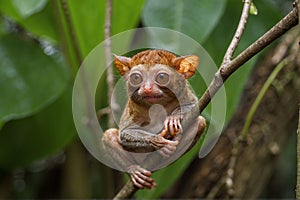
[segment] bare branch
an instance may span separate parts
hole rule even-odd
[[[110,112],[111,114],[111,108],[110,107],[106,107],[104,108],[103,108],[97,111],[97,119],[99,120],[105,115],[109,115]]]
[[[252,1],[253,0],[244,0],[244,4],[241,17],[236,31],[234,36],[227,50],[223,59],[222,66],[225,65],[230,62],[236,49],[238,45],[245,28],[249,14],[250,9]]]
[[[130,180],[128,180],[128,181],[125,185],[113,199],[114,200],[124,199],[128,199],[131,198],[138,189],[138,188],[134,186],[133,182]]]
[[[112,56],[111,47],[111,43],[110,39],[111,33],[111,29],[112,9],[112,0],[107,0],[106,3],[105,25],[104,32],[105,42],[104,40],[105,51],[106,65],[107,67],[107,75],[106,80],[108,88],[107,96],[108,98],[108,102],[111,102],[111,106],[112,106],[111,110],[114,110],[117,105],[112,98],[113,90],[114,86],[114,82],[113,69],[111,64],[112,60],[111,54]],[[111,112],[109,112],[108,115],[108,127],[113,127],[114,125],[114,120]]]
[[[290,29],[298,24],[298,13],[295,7],[293,10],[274,26],[266,33],[241,53],[224,67],[221,67],[215,75],[213,80],[198,102],[200,113],[201,113],[211,100],[211,99],[221,87],[229,76],[239,68],[251,58],[254,56],[275,40],[281,36],[285,33]]]

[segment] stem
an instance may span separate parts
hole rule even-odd
[[[241,143],[241,141],[246,141],[248,133],[249,128],[254,114],[262,100],[268,89],[281,70],[286,66],[290,59],[289,60],[289,57],[280,62],[275,68],[269,76],[260,91],[250,109],[246,118],[246,120],[243,129],[242,128],[241,138],[239,137],[235,138],[232,149],[231,156],[229,163],[225,181],[226,181],[228,195],[231,196],[234,194],[233,181],[236,163],[237,163],[237,159],[238,153],[240,149]]]
[[[77,64],[78,68],[83,60],[83,57],[80,50],[80,46],[78,41],[77,38],[75,29],[73,25],[69,9],[68,4],[66,0],[60,0],[61,5],[63,10],[63,14],[66,21],[67,28],[73,45],[74,46],[74,50]]]
[[[253,0],[244,0],[244,4],[241,17],[240,18],[238,26],[234,36],[227,50],[223,59],[222,66],[227,64],[227,63],[231,61],[233,55],[238,45],[244,31],[247,21],[249,14],[250,9],[252,1]]]
[[[283,60],[275,67],[275,68],[266,81],[263,86],[253,104],[250,109],[246,118],[246,120],[244,126],[242,130],[242,139],[245,140],[246,140],[248,133],[249,128],[253,118],[253,116],[263,98],[267,91],[270,86],[274,80],[277,76],[280,71],[287,65],[289,59],[287,58]]]

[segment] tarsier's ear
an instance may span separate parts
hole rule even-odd
[[[175,58],[173,62],[174,65],[176,70],[181,74],[187,79],[193,76],[195,72],[199,62],[199,60],[198,56],[194,55],[187,55],[189,56],[184,56]]]
[[[122,76],[127,72],[130,70],[130,66],[131,58],[123,56],[118,56],[114,54],[115,60],[114,58],[114,63],[117,69],[121,76]]]

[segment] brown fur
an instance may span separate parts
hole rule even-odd
[[[175,55],[167,51],[163,50],[147,50],[139,53],[132,57],[130,65],[131,67],[134,66],[141,64],[152,66],[156,64],[161,64],[173,67],[173,61],[176,57]]]

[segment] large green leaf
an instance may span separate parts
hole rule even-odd
[[[42,10],[46,4],[48,0],[25,0],[27,1],[21,0],[12,0],[14,6],[18,11],[21,15],[21,16],[25,18],[33,14]]]
[[[162,27],[171,29],[179,31],[186,34],[199,42],[203,42],[205,40],[216,25],[222,14],[223,13],[226,2],[225,0],[220,1],[218,0],[165,0],[161,1],[151,0],[147,0],[142,14],[143,23],[147,26],[158,27]]]
[[[0,92],[1,96],[0,101],[0,127],[7,121],[24,117],[37,112],[55,100],[61,95],[67,84],[68,80],[68,75],[65,66],[58,62],[56,58],[46,55],[38,45],[32,41],[27,41],[16,36],[11,35],[7,35],[0,38]]]
[[[105,12],[106,0],[86,0],[83,4],[81,1],[71,0],[68,1],[73,22],[82,52],[85,57],[97,44],[98,44],[104,40],[104,28]],[[118,1],[113,1],[112,16],[112,24],[111,22],[112,35],[122,32],[135,27],[139,21],[140,14],[144,0],[120,0]]]
[[[26,30],[34,35],[56,42],[58,39],[58,31],[59,30],[55,29],[56,25],[54,13],[58,11],[54,10],[50,1],[47,3],[48,0],[31,0],[27,1],[19,0],[0,0],[0,13],[5,15],[10,19],[15,21],[22,26]],[[34,2],[38,2],[35,5]]]
[[[7,169],[27,166],[33,162],[46,156],[52,153],[56,153],[62,149],[65,145],[69,143],[76,133],[73,122],[71,106],[71,87],[69,87],[59,99],[39,113],[30,117],[9,122],[5,124],[0,133],[0,164],[1,168]],[[52,80],[55,82],[56,78]]]

